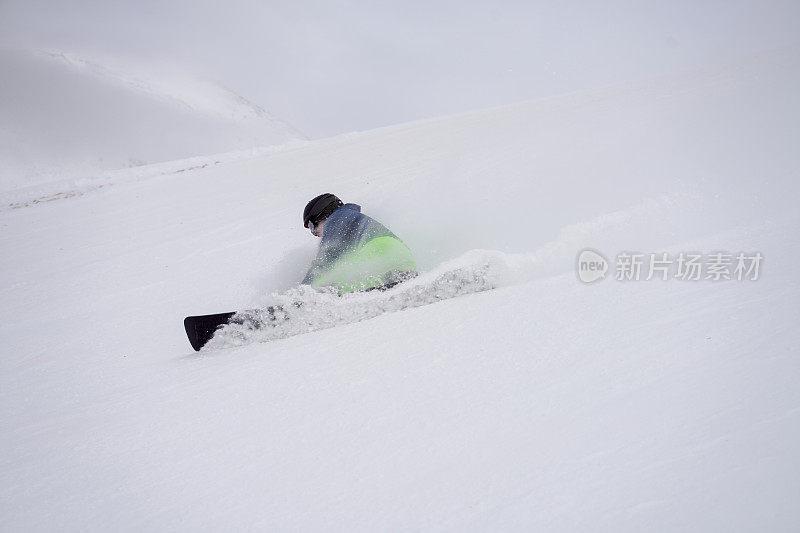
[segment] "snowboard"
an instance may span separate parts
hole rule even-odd
[[[208,315],[191,316],[184,318],[184,327],[190,343],[192,347],[195,351],[199,351],[213,336],[218,329],[228,323],[229,319],[237,313],[234,312],[221,313]]]
[[[184,327],[190,343],[195,351],[200,351],[204,345],[210,341],[218,330],[227,324],[247,324],[249,328],[259,329],[276,322],[282,314],[284,308],[280,306],[270,306],[262,310],[248,310],[207,315],[189,316],[184,319]],[[294,303],[294,307],[300,307],[301,303]]]

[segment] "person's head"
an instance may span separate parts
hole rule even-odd
[[[309,228],[314,235],[318,237],[322,237],[322,227],[325,220],[334,210],[343,204],[339,198],[329,192],[316,197],[308,202],[304,210],[303,217],[304,227]]]

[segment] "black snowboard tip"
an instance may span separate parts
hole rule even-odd
[[[200,351],[205,344],[212,338],[217,329],[227,323],[229,319],[235,312],[196,316],[189,316],[184,319],[184,325],[187,336],[192,347],[196,351]]]

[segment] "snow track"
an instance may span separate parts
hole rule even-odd
[[[278,339],[369,319],[388,312],[400,311],[495,288],[500,285],[514,267],[511,257],[499,252],[473,251],[432,271],[421,275],[388,290],[345,294],[340,296],[334,291],[317,291],[307,286],[302,286],[272,297],[273,305],[279,310],[270,312],[267,308],[241,312],[232,318],[231,323],[220,330],[204,349],[217,349]]]

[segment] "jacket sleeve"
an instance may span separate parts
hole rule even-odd
[[[321,273],[333,266],[353,246],[352,242],[355,228],[347,226],[343,231],[334,231],[340,228],[325,228],[318,252],[307,273],[300,284],[312,285]]]
[[[318,252],[315,258],[301,283],[307,285],[312,285],[314,281],[318,278],[320,274],[329,268],[341,254],[332,253],[332,250],[324,250],[322,243]]]

